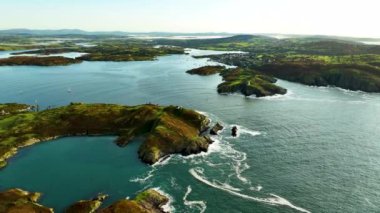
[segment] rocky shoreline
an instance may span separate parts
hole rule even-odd
[[[159,192],[153,189],[149,189],[138,194],[133,200],[127,199],[123,199],[116,202],[107,207],[101,208],[104,200],[109,196],[101,194],[90,200],[81,200],[69,206],[65,211],[65,213],[91,213],[95,212],[102,213],[116,213],[120,212],[147,213],[165,213],[163,206],[169,202],[169,198],[163,195]],[[17,189],[10,189],[6,191],[0,192],[0,212],[27,212],[50,213],[54,212],[53,208],[46,207],[38,203],[42,195],[41,193],[24,191],[24,190],[15,188]]]

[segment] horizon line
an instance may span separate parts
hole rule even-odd
[[[218,34],[241,35],[272,35],[295,36],[315,36],[338,37],[344,38],[369,39],[380,39],[380,37],[371,37],[347,35],[322,34],[314,34],[304,33],[300,34],[294,33],[273,33],[265,32],[267,33],[261,32],[252,33],[244,32],[208,32],[193,32],[185,31],[187,32],[169,31],[135,31],[113,30],[88,30],[77,28],[0,28],[0,31],[24,30],[33,31],[63,31],[68,30],[77,31],[81,31],[85,33],[119,33],[134,34],[132,33],[141,34],[163,33],[172,34]]]

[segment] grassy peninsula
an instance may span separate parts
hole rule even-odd
[[[224,63],[250,69],[255,69],[263,75],[273,76],[282,79],[302,83],[307,85],[322,86],[335,86],[352,90],[359,90],[367,92],[380,92],[380,55],[371,54],[361,55],[332,56],[287,54],[283,55],[263,54],[227,54],[229,55],[210,56],[213,60]]]
[[[274,78],[267,75],[260,74],[260,73],[252,69],[232,68],[227,68],[223,66],[206,66],[186,71],[190,74],[204,75],[210,75],[218,73],[223,77],[223,82],[217,86],[217,92],[222,94],[229,93],[240,93],[246,96],[254,95],[258,97],[270,96],[278,94],[286,94],[287,90],[278,86],[274,84],[277,80]]]
[[[376,45],[368,45],[350,40],[343,40],[343,38],[333,38],[320,36],[304,37],[298,37],[286,39],[278,39],[261,36],[253,36],[248,35],[210,40],[199,40],[177,41],[178,45],[187,45],[207,49],[230,50],[237,50],[246,51],[246,54],[227,54],[221,55],[199,56],[210,58],[215,61],[229,65],[237,66],[243,69],[254,70],[267,79],[273,77],[314,86],[334,86],[346,89],[355,90],[359,90],[367,92],[380,92],[380,46]],[[161,41],[164,43],[169,43],[173,41]]]
[[[0,167],[6,166],[6,160],[14,155],[18,149],[36,143],[53,139],[59,137],[81,135],[115,135],[119,136],[116,142],[119,146],[126,146],[130,140],[137,136],[143,136],[146,138],[139,148],[138,154],[142,161],[151,164],[155,163],[161,158],[171,154],[178,154],[187,155],[207,151],[208,147],[212,141],[206,136],[201,136],[201,133],[208,129],[209,120],[203,115],[191,110],[175,106],[169,106],[165,107],[150,104],[137,106],[126,106],[107,104],[87,104],[73,103],[68,106],[36,112],[27,112],[7,115],[0,117]]]

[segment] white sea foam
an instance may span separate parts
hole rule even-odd
[[[234,187],[226,183],[219,183],[220,185],[227,189],[234,191],[243,191],[241,189]]]
[[[167,165],[172,157],[172,155],[170,155],[170,156],[159,159],[157,162],[152,165],[152,167],[156,168],[157,167]]]
[[[162,188],[157,187],[156,188],[152,188],[155,190],[169,199],[169,200],[166,204],[162,206],[162,210],[165,212],[170,213],[170,212],[174,212],[175,210],[174,206],[172,205],[174,202],[174,198],[170,195],[162,190],[160,189]]]
[[[204,213],[206,211],[207,207],[206,202],[204,201],[191,201],[187,200],[187,198],[192,191],[192,189],[190,185],[189,187],[188,185],[187,190],[183,198],[184,204],[184,205],[189,206],[192,210],[192,208],[196,208],[200,210],[200,213]]]
[[[263,187],[260,185],[255,186],[257,187],[250,187],[249,189],[253,191],[258,191],[258,192],[262,190]]]
[[[180,156],[184,159],[193,159],[201,157],[204,157],[210,155],[212,153],[218,152],[221,151],[222,147],[221,146],[221,141],[215,137],[211,137],[211,138],[214,142],[210,145],[207,152],[202,152],[200,153],[187,156]]]
[[[206,112],[196,110],[194,111],[202,115],[209,117],[209,114]]]
[[[205,184],[214,188],[222,190],[231,194],[248,200],[252,200],[258,202],[265,203],[271,205],[276,205],[287,206],[296,210],[306,213],[310,213],[311,212],[303,208],[293,205],[292,203],[285,199],[279,196],[274,194],[269,194],[273,197],[265,198],[263,198],[255,197],[237,192],[224,187],[214,182],[212,182],[206,179],[203,175],[203,169],[201,168],[193,168],[189,170],[189,171],[192,176],[201,182]]]
[[[288,100],[293,97],[294,93],[292,91],[288,90],[286,94],[278,94],[270,96],[258,97],[254,96],[256,95],[246,96],[240,93],[221,93],[221,95],[232,96],[234,97],[238,96],[238,97],[250,99],[255,100]]]
[[[175,177],[171,177],[170,182],[172,188],[179,188],[179,186],[176,181],[176,178]]]
[[[293,96],[294,95],[293,91],[289,90],[288,90],[286,94],[277,94],[270,96],[259,97],[251,96],[246,97],[248,98],[262,100],[287,100]]]
[[[207,164],[207,165],[211,167],[215,167],[227,164],[225,163],[214,163],[209,161],[205,159],[203,162]]]
[[[171,156],[164,158],[161,159],[154,164],[153,163],[152,168],[151,170],[147,172],[147,174],[142,177],[139,177],[131,179],[130,182],[133,182],[143,184],[145,183],[154,176],[154,172],[156,171],[158,167],[163,167],[161,166],[167,165],[172,157],[172,154]]]
[[[135,178],[130,180],[130,182],[133,182],[142,184],[147,183],[145,182],[154,176],[154,172],[157,170],[153,168],[153,169],[148,172],[146,176],[140,177]]]
[[[241,163],[242,162],[238,161],[236,166],[235,167],[236,177],[244,183],[250,184],[250,181],[246,178],[242,176],[242,174],[245,170],[249,169],[249,165],[245,163],[243,164],[243,168]]]
[[[261,132],[253,130],[247,128],[236,124],[234,124],[230,125],[230,129],[231,128],[234,126],[236,126],[238,128],[237,133],[237,137],[235,138],[239,138],[241,134],[247,134],[253,136],[261,135]],[[232,137],[227,137],[230,138],[234,138]]]

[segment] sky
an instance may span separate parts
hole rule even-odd
[[[379,25],[380,17],[380,0],[237,0],[0,0],[0,29],[26,28],[31,29],[80,29],[90,31],[117,31],[140,32],[214,32],[304,34],[333,35],[363,37],[375,37],[380,38],[380,29]]]

